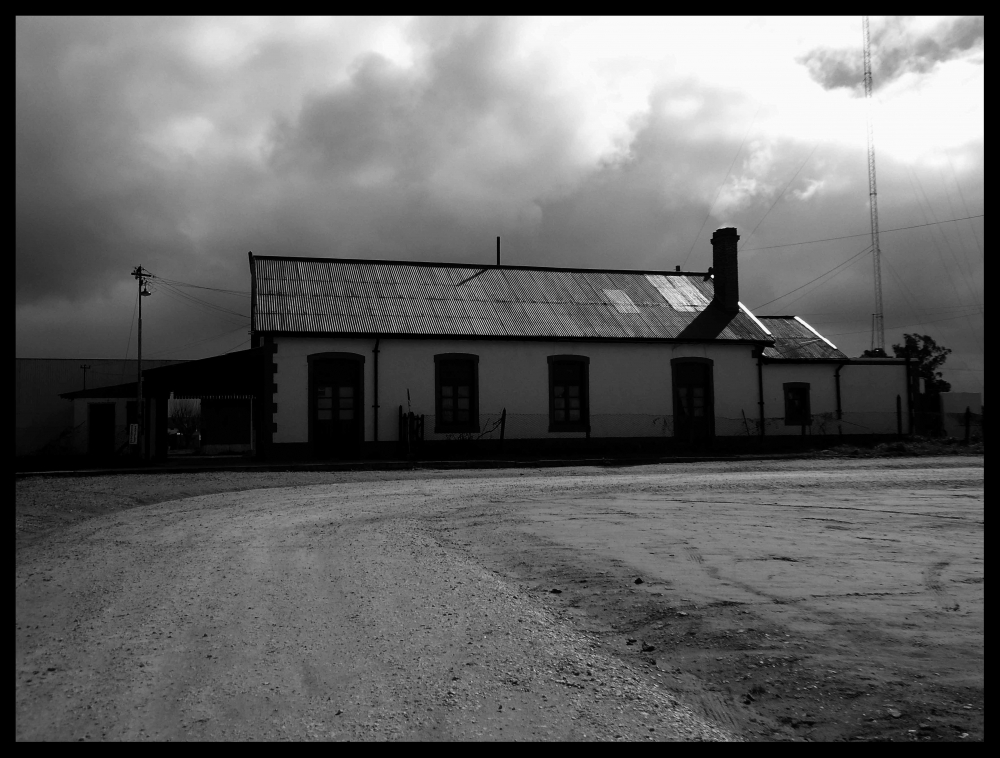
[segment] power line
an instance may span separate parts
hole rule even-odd
[[[949,239],[945,237],[945,243],[948,245],[949,251],[952,251],[956,258],[961,257],[962,263],[968,266],[968,271],[962,271],[962,275],[966,276],[966,281],[974,300],[976,299],[971,282],[973,281],[973,271],[964,253],[966,246],[960,233],[959,238],[960,249],[963,254],[959,256],[953,252]],[[946,182],[943,170],[939,170],[939,174],[941,178],[941,183],[944,188],[946,198],[951,215],[954,216],[956,211],[952,202],[952,198],[950,190]],[[967,209],[964,210],[967,214]]]
[[[920,208],[925,218],[929,217],[936,220],[936,216],[931,202],[918,175],[914,172],[913,167],[907,167],[909,183]],[[959,297],[958,289],[951,272],[951,267],[944,260],[941,248],[937,241],[936,237],[932,236],[931,238],[942,266],[955,293],[956,297]],[[955,252],[946,236],[944,241],[959,274],[967,279],[965,283],[970,294],[975,298],[975,293],[961,264],[960,258]],[[920,202],[920,197],[917,197],[917,187],[926,205],[926,212]],[[916,180],[916,187],[913,185]]]
[[[158,290],[175,298],[179,298],[187,302],[212,311],[237,316],[244,319],[249,319],[249,317],[243,314],[201,299],[180,290],[173,286],[161,281],[162,289]]]
[[[821,287],[829,283],[848,270],[854,265],[864,259],[861,257],[856,257],[853,261],[849,261],[843,268],[828,279],[812,289],[803,293],[798,297],[786,303],[782,308],[788,308],[792,305],[800,300],[807,295],[811,294]]]
[[[238,322],[221,311],[205,307],[198,303],[193,303],[178,293],[167,289],[160,289],[156,291],[161,293],[178,303],[187,306],[193,304],[204,310],[223,322],[236,325]]]
[[[241,325],[236,328],[207,337],[188,343],[183,344],[153,353],[153,355],[162,355],[174,352],[206,342],[224,337],[236,331],[247,328],[246,325]]]
[[[249,342],[251,338],[247,338],[247,339],[240,343],[236,346],[225,352],[227,353],[224,354],[228,354],[233,352]]]
[[[935,236],[931,234],[931,239],[951,286],[955,293],[957,300],[960,296],[949,266],[943,259],[943,254]],[[935,217],[932,205],[925,191],[918,175],[913,171],[912,167],[908,167],[911,189],[914,189],[914,194],[916,198],[916,191],[913,187],[913,179],[915,179],[926,204],[931,217]],[[961,269],[956,255],[945,237],[946,244],[955,262],[960,274],[964,274]],[[970,330],[981,351],[983,347],[970,319],[969,324]],[[971,283],[967,279],[966,284],[975,301],[974,289]],[[928,214],[924,213],[925,219]],[[922,214],[924,212],[921,205]]]
[[[699,230],[692,243],[691,247],[681,265],[683,269],[708,220],[725,184],[728,179],[734,165],[740,154],[752,127],[760,110],[759,106],[754,116],[734,157],[725,177],[720,185],[712,204],[711,204]]]
[[[132,316],[130,323],[130,331],[124,360],[127,361],[128,352],[130,348],[131,336],[135,321],[135,315],[138,302],[139,294],[137,293]],[[127,364],[123,363],[121,375],[121,382],[123,384],[126,365]]]
[[[983,307],[978,304],[957,304],[955,305],[941,306],[919,309],[915,312],[920,313],[929,314],[944,311],[952,311],[964,309],[974,309],[981,310]],[[839,317],[849,315],[848,313],[843,311],[823,312],[815,312],[807,311],[800,313],[800,315],[813,317],[822,316],[832,316]]]
[[[959,193],[965,212],[968,214],[968,207],[960,184],[957,179],[957,175],[950,157],[946,151],[945,154],[952,172],[953,180]],[[978,249],[981,257],[983,254],[982,246],[976,233],[974,225],[970,225]]]
[[[759,305],[753,307],[752,310],[756,310],[779,300],[814,282],[841,267],[847,264],[872,249],[870,244],[863,249],[849,258],[811,280],[787,292],[780,296]]]
[[[163,282],[163,286],[176,294],[189,301],[200,304],[211,309],[247,318],[243,314],[228,308],[224,307],[182,291],[173,285]]]
[[[781,193],[751,232],[744,242],[746,244],[766,218],[783,196],[792,183],[808,162],[818,147],[818,143],[800,166],[793,176],[785,186]]]
[[[774,249],[821,242],[831,241],[866,236],[870,236],[870,231],[868,232],[841,236],[830,238],[802,241],[764,247],[752,248],[741,250],[743,252]],[[985,214],[977,214],[969,216],[949,219],[891,229],[880,229],[880,234],[905,230],[946,223],[983,217]]]
[[[924,326],[927,324],[936,323],[951,320],[966,318],[968,316],[964,315],[954,316],[945,318],[891,326],[887,328],[894,329],[898,329],[916,326]],[[826,336],[839,336],[862,333],[869,333],[869,329],[864,330],[840,333],[834,333]]]
[[[208,290],[222,293],[245,296],[252,294],[246,291],[239,291],[193,284],[163,277],[156,277],[154,274],[154,278],[173,285],[178,286]]]

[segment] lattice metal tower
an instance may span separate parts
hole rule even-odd
[[[873,90],[870,47],[869,19],[866,15],[863,19],[864,53],[864,84],[867,103],[867,135],[870,203],[871,233],[874,268],[875,310],[872,329],[872,350],[885,355],[884,324],[880,260],[879,233],[876,179],[875,153],[873,133]]]

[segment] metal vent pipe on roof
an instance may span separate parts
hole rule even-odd
[[[501,264],[501,238],[499,235],[497,238],[497,264],[498,268]]]

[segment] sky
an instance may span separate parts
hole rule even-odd
[[[195,359],[249,347],[249,250],[253,254],[494,263],[496,236],[503,237],[503,262],[514,265],[705,271],[711,263],[711,234],[718,227],[735,226],[740,233],[740,300],[757,315],[799,315],[852,357],[871,347],[875,294],[869,206],[867,132],[869,105],[875,144],[886,350],[908,333],[926,334],[953,351],[943,369],[954,391],[983,391],[984,19],[980,17],[872,17],[870,21],[874,99],[864,98],[861,17],[755,18],[491,18],[21,17],[16,19],[16,333],[18,358],[119,358],[136,356],[137,265],[156,275],[142,304],[144,358]]]

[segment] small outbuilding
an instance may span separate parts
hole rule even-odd
[[[263,397],[270,398],[270,387],[263,384],[269,377],[269,350],[251,349],[203,359],[143,370],[143,452],[147,458],[164,459],[170,447],[168,409],[168,399],[201,399],[202,428],[201,433],[201,449],[202,453],[239,452],[255,452],[254,418],[264,412],[258,407]],[[60,396],[73,401],[75,418],[81,428],[80,443],[75,451],[98,457],[138,453],[139,446],[130,439],[130,426],[137,423],[137,382],[65,393]]]
[[[766,418],[765,435],[804,434],[886,434],[909,433],[911,400],[908,362],[902,359],[874,358],[851,359],[799,316],[767,316],[760,319],[774,338],[774,344],[762,351],[764,408],[781,410],[780,414],[771,411]]]

